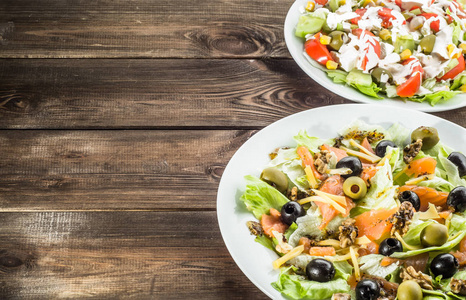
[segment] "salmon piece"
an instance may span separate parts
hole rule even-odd
[[[302,161],[303,167],[304,169],[307,165],[308,166],[310,167],[314,175],[317,179],[322,180],[324,176],[316,170],[313,157],[309,150],[309,149],[304,146],[301,146],[297,148],[297,153],[300,157]]]
[[[412,185],[405,185],[399,188],[400,193],[404,191],[408,190],[412,191],[417,194],[420,199],[421,204],[420,211],[426,211],[430,202],[436,206],[440,206],[446,209],[446,204],[447,198],[449,193],[445,192],[441,192],[436,190],[432,188],[420,186]]]
[[[355,224],[358,228],[359,233],[358,236],[361,237],[365,235],[372,241],[377,241],[387,236],[391,229],[392,225],[388,220],[397,210],[396,206],[395,208],[389,210],[385,209],[374,210],[368,211],[356,217],[355,218]]]
[[[338,161],[347,156],[348,156],[346,152],[347,151],[345,151],[341,149],[329,146],[330,145],[323,144],[321,147],[322,150],[326,150],[335,154]]]
[[[386,267],[390,265],[399,261],[399,259],[389,257],[385,257],[381,260],[380,264],[382,267]]]
[[[311,247],[310,244],[311,246],[311,240],[309,238],[305,237],[301,237],[298,243],[298,247],[300,245],[304,245],[304,249],[303,252],[305,253],[309,253],[309,251]]]
[[[343,193],[343,183],[344,179],[339,175],[335,175],[326,179],[320,190],[327,193],[341,196],[345,193]],[[336,217],[340,213],[336,210],[329,204],[316,201],[316,205],[319,207],[322,217],[322,221],[319,227],[320,230],[324,229],[332,219]],[[344,217],[348,216],[350,211],[355,205],[353,201],[349,198],[345,196],[346,202],[346,211]]]
[[[401,260],[406,268],[410,266],[411,266],[417,271],[426,272],[426,269],[427,263],[429,259],[429,253],[423,253],[413,256],[409,257],[403,260]]]
[[[466,254],[465,252],[457,251],[455,252],[451,252],[451,253],[458,261],[459,262],[459,266],[462,267],[466,265]]]
[[[360,248],[358,249],[358,253],[360,257],[365,255],[374,254],[378,254],[379,245],[373,242],[372,242],[368,244],[367,243],[366,248]]]
[[[405,172],[406,174],[410,176],[415,175],[413,176],[418,177],[419,175],[430,174],[434,174],[437,163],[437,161],[433,158],[429,157],[425,157],[417,160],[413,160],[408,166],[408,168]]]
[[[368,167],[364,167],[362,172],[360,176],[366,183],[366,185],[368,185],[370,184],[370,180],[377,172],[378,171],[376,167],[374,166],[370,166]]]
[[[362,148],[363,147],[373,154],[375,154],[374,149],[373,151],[372,147],[368,141],[367,137],[365,137],[361,144]]]
[[[284,233],[288,227],[288,225],[284,224],[281,220],[281,215],[279,211],[273,208],[270,208],[270,215],[264,214],[262,215],[261,220],[261,225],[264,232],[267,236],[272,237],[273,237],[272,231],[276,231],[282,233]]]
[[[311,247],[309,251],[309,254],[312,256],[335,256],[336,254],[335,248],[331,247]]]
[[[460,246],[459,251],[462,252],[466,253],[466,237],[464,237],[460,242]]]

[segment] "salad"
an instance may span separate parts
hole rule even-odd
[[[432,105],[449,100],[457,94],[466,91],[466,78],[464,54],[466,53],[466,12],[457,0],[311,0],[303,7],[294,34],[304,40],[304,54],[312,64],[324,70],[335,83],[346,84],[369,96],[381,99],[383,94],[390,98],[398,97],[408,101],[427,102]]]
[[[357,120],[338,132],[335,138],[325,139],[311,136],[305,131],[300,131],[294,138],[296,146],[276,148],[270,155],[270,162],[262,171],[260,177],[246,176],[246,188],[240,200],[256,219],[247,222],[247,227],[257,242],[275,252],[277,256],[270,267],[279,271],[278,280],[271,285],[289,299],[397,299],[401,300],[424,299],[466,299],[466,157],[443,144],[435,128],[422,126],[412,131],[397,123],[386,129]]]

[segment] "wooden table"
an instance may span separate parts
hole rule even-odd
[[[161,299],[266,299],[265,295],[244,276],[230,256],[221,238],[216,217],[216,194],[222,171],[235,151],[258,130],[282,117],[315,107],[350,102],[322,88],[305,75],[291,59],[284,42],[283,29],[284,18],[293,0],[232,0],[172,1],[160,0],[68,0],[1,0],[0,5],[0,207],[0,299],[100,298]],[[466,127],[466,108],[436,114]]]

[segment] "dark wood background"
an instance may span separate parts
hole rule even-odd
[[[0,299],[97,298],[152,299],[267,299],[242,273],[225,248],[218,228],[216,216],[216,191],[224,168],[235,151],[258,130],[282,117],[315,107],[350,102],[322,88],[305,75],[291,59],[284,42],[283,23],[292,0],[195,0],[191,1],[165,0],[0,0]],[[437,114],[462,126],[466,126],[466,108]]]

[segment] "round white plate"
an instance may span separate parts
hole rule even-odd
[[[338,130],[347,125],[357,118],[371,124],[377,124],[387,128],[394,123],[398,122],[409,129],[414,129],[423,125],[436,127],[442,142],[456,150],[466,153],[466,129],[438,117],[417,111],[396,107],[390,107],[379,105],[357,104],[345,104],[322,107],[295,114],[280,120],[268,126],[257,133],[241,146],[231,159],[226,168],[221,179],[217,196],[217,215],[222,236],[231,255],[244,274],[260,289],[267,295],[274,299],[285,299],[270,284],[278,279],[278,271],[273,270],[272,263],[277,257],[274,252],[255,242],[247,229],[246,222],[256,218],[238,201],[245,189],[244,175],[251,175],[259,176],[263,168],[270,161],[268,154],[278,147],[285,146],[296,146],[293,137],[302,129],[306,129],[309,135],[324,138],[336,137]]]
[[[300,7],[304,7],[309,0],[296,0],[289,10],[285,20],[284,29],[285,42],[292,57],[303,71],[315,81],[332,92],[340,96],[356,102],[371,104],[378,103],[385,105],[409,108],[427,112],[436,112],[450,110],[466,106],[466,94],[460,94],[444,103],[433,106],[426,102],[422,103],[414,102],[410,101],[404,102],[398,99],[393,99],[387,98],[378,100],[365,95],[355,89],[343,84],[336,84],[327,76],[325,72],[313,66],[304,55],[304,39],[295,36],[295,29],[299,19],[300,14]]]

